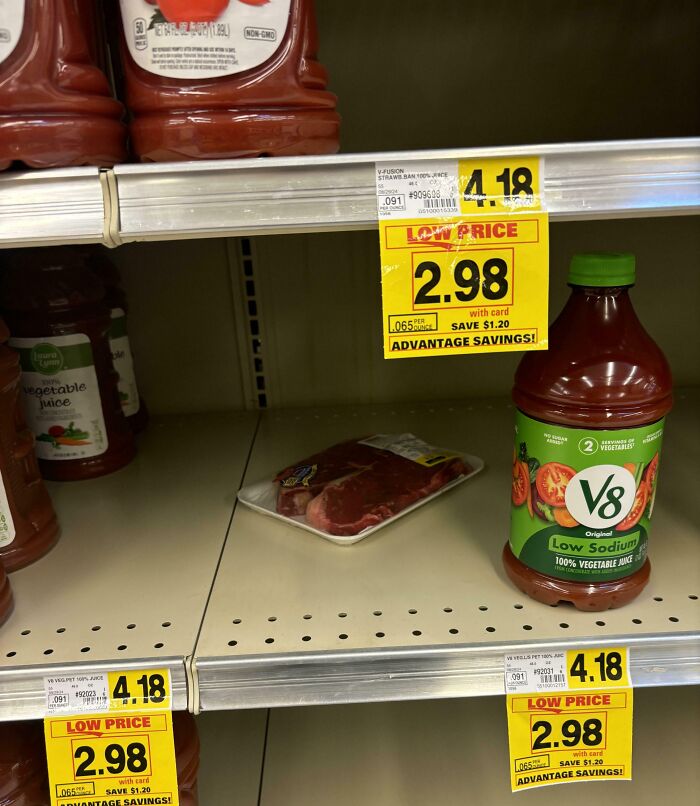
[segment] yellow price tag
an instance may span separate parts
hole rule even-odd
[[[171,709],[170,675],[167,669],[101,674],[46,679],[48,713],[62,713],[45,718],[45,734],[52,806],[87,806],[104,802],[119,806],[130,806],[143,803],[179,804]],[[83,712],[96,698],[103,709],[99,712]]]
[[[594,780],[631,780],[633,695],[629,677],[627,648],[616,648],[547,653],[526,653],[506,656],[506,681],[511,783],[513,791],[560,783]]]
[[[548,270],[548,217],[541,209],[539,160],[535,158],[427,161],[408,165],[378,164],[377,182],[382,273],[384,356],[394,358],[547,348]]]

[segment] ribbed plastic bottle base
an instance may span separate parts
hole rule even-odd
[[[618,580],[589,584],[557,579],[535,571],[522,563],[513,553],[508,542],[505,544],[502,557],[506,573],[516,587],[531,598],[547,605],[553,605],[566,601],[582,611],[598,612],[626,605],[638,596],[647,584],[650,576],[650,564],[648,558],[640,569],[630,576]]]

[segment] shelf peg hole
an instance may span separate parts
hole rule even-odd
[[[302,637],[302,641],[307,642],[311,640],[311,636],[309,635],[305,635],[303,636]]]
[[[237,645],[239,641],[235,640],[231,640],[228,642],[228,646],[233,647]]]
[[[451,613],[453,612],[453,608],[449,607],[444,607],[443,610],[443,612],[447,613]]]
[[[374,612],[373,610],[373,615],[376,616],[380,616],[382,615],[382,611],[380,610],[375,610]]]
[[[385,637],[385,633],[383,632],[377,632],[375,634],[377,638],[381,638]]]
[[[670,616],[668,620],[674,623],[678,623],[679,622],[679,618],[674,616]]]
[[[17,654],[17,652],[15,651],[11,651],[7,653],[6,652],[6,657],[9,658],[15,657]]]
[[[487,626],[485,629],[487,632],[492,633],[496,631],[496,628],[492,626]]]
[[[533,629],[531,625],[527,624],[523,624],[523,629],[527,631],[531,631]]]
[[[637,624],[642,624],[642,620],[638,618],[633,618],[632,621],[632,623]]]
[[[61,634],[66,632],[66,628],[62,627],[58,628],[57,628],[56,632],[57,634]]]
[[[688,594],[688,598],[692,600],[698,600],[698,596],[693,594],[689,595]]]
[[[268,622],[275,622],[277,619],[277,617],[275,616],[271,616],[267,618]]]
[[[417,609],[412,608],[408,610],[408,612],[409,614],[414,615],[418,613]]]
[[[340,633],[338,637],[342,640],[346,640],[348,637],[348,635],[344,633]]]
[[[310,614],[305,614],[303,617],[304,620],[310,620],[312,617],[312,615]]]
[[[240,618],[236,618],[232,620],[233,625],[234,624],[237,625],[243,622],[242,621]]]
[[[154,644],[154,648],[157,649],[161,649],[165,646],[164,645],[162,642],[158,642]]]
[[[43,655],[49,655],[53,654],[54,650],[50,648],[45,650],[44,651]]]
[[[95,625],[90,629],[95,632],[101,630],[101,626],[99,625]]]
[[[89,653],[91,650],[92,649],[88,646],[86,646],[81,648],[81,653]]]
[[[517,603],[513,605],[514,609],[518,609],[519,610],[523,609],[524,606],[521,604]]]
[[[657,602],[662,602],[664,597],[656,596],[652,598],[654,599],[653,600]]]
[[[488,607],[483,605],[480,605],[478,609],[483,612],[487,611],[488,609]]]
[[[411,631],[414,636],[418,636],[422,635],[422,631],[418,630]]]
[[[453,635],[457,635],[459,632],[460,631],[456,628],[451,628],[450,630],[449,628],[449,633]]]
[[[271,644],[274,643],[274,638],[270,637],[269,637],[265,639],[265,643],[267,644]]]
[[[595,622],[597,626],[601,626],[601,627],[606,625],[606,622],[601,620],[599,620]]]
[[[570,624],[563,622],[559,624],[560,628],[564,629],[568,629]]]
[[[127,629],[130,630],[132,630],[136,628],[136,624],[135,623],[131,623],[127,625]]]
[[[341,618],[346,618],[348,614],[345,612],[340,612],[339,614],[338,612],[338,617]]]
[[[118,652],[119,651],[123,651],[127,649],[127,645],[122,644],[117,647]]]
[[[26,636],[30,634],[31,634],[31,630],[27,629],[22,631],[21,631],[20,635],[22,636]]]
[[[172,622],[168,621],[166,621],[161,624],[161,625],[163,628],[167,628],[171,626],[172,624]]]

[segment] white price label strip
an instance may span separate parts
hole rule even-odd
[[[110,698],[108,687],[108,676],[105,672],[95,674],[81,674],[69,676],[50,676],[44,678],[44,686],[46,698],[46,715],[49,716],[99,712],[109,709]]]

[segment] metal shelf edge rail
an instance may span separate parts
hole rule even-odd
[[[127,662],[105,661],[88,664],[77,662],[73,663],[5,669],[0,672],[0,721],[39,719],[45,716],[44,676],[57,676],[114,672],[158,668],[166,668],[170,670],[174,710],[186,710],[188,705],[187,677],[184,658],[179,657],[161,658],[133,659]]]
[[[700,634],[691,632],[671,635],[655,634],[634,637],[622,635],[556,642],[523,642],[409,649],[306,653],[228,658],[195,659],[202,711],[230,709],[408,700],[503,694],[503,658],[506,653],[543,651],[548,652],[587,647],[626,645],[631,648],[631,673],[635,687],[700,684]]]
[[[104,237],[105,204],[99,168],[79,167],[75,168],[0,173],[0,247],[37,246],[57,244],[101,243]]]
[[[250,159],[117,166],[114,170],[118,188],[121,241],[363,229],[376,228],[375,162],[384,161],[538,155],[544,159],[544,192],[547,209],[554,220],[571,220],[681,214],[700,212],[700,138],[644,140],[356,154],[329,156]]]

